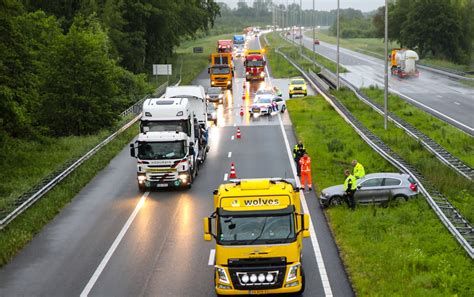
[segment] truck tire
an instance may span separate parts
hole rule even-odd
[[[300,291],[297,292],[297,295],[303,296],[301,295],[304,293],[305,289],[305,276],[303,267],[301,265],[301,272],[302,282],[302,286],[300,290]]]
[[[143,184],[138,183],[138,188],[141,193],[147,192],[146,191],[146,186]]]

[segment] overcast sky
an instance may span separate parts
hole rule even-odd
[[[384,5],[385,1],[383,0],[340,0],[340,4],[341,8],[352,8],[360,10],[365,12],[374,10],[379,7]],[[326,11],[337,8],[337,0],[315,0],[315,5],[317,10],[326,10]],[[223,2],[227,3],[231,7],[236,7],[238,0],[216,0],[216,2]],[[313,0],[302,0],[303,9],[311,9]],[[273,0],[277,4],[285,4],[294,2],[299,4],[300,0]],[[251,6],[254,0],[246,0],[247,4]]]

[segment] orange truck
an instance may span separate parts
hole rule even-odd
[[[210,75],[210,81],[212,86],[230,89],[232,88],[232,81],[234,74],[234,67],[232,59],[232,52],[228,53],[215,53],[211,54],[211,64],[207,71]]]

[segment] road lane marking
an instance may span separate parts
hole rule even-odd
[[[124,225],[112,244],[92,276],[80,295],[80,297],[87,297],[103,271],[112,256],[123,238],[139,212],[148,196],[150,192],[145,192],[140,199],[134,210]]]
[[[232,154],[232,152],[229,152],[228,154],[228,158],[231,158]]]
[[[234,137],[236,136],[232,135],[231,138],[231,140],[234,140]]]
[[[318,268],[322,283],[324,292],[326,297],[333,296],[332,291],[326,270],[319,244],[309,210],[305,197],[304,193],[300,190],[301,203],[303,207],[303,211],[310,216],[310,237],[318,266]],[[281,116],[281,114],[278,114],[279,123],[284,140],[290,164],[292,171],[298,187],[301,185],[298,177],[294,160],[290,149],[290,145],[286,134]],[[271,86],[271,77],[268,75],[269,82]],[[259,44],[261,48],[261,46],[259,40]],[[267,71],[268,74],[268,68]]]
[[[460,103],[455,101],[454,104],[458,105],[462,105]]]
[[[215,253],[215,249],[211,249],[210,252],[208,264],[209,266],[213,266],[214,265]]]
[[[224,181],[227,181],[228,179],[228,173],[225,173],[224,176]]]

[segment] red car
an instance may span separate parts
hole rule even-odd
[[[320,45],[320,41],[316,39],[314,42],[315,45]]]

